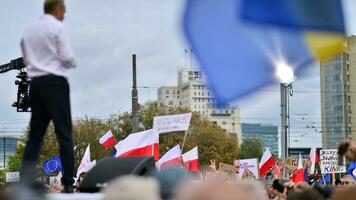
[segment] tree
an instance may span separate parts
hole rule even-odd
[[[263,151],[261,144],[262,144],[261,140],[256,138],[246,138],[248,139],[244,139],[242,145],[241,143],[240,152],[240,158],[243,159],[254,158],[258,158],[260,159],[262,157]]]
[[[74,121],[73,126],[74,145],[76,146],[75,155],[75,168],[79,166],[81,159],[88,144],[90,144],[91,154],[91,160],[97,160],[111,156],[114,146],[107,150],[103,149],[99,143],[99,139],[106,131],[111,130],[117,140],[122,140],[132,132],[131,121],[131,116],[129,112],[119,114],[113,115],[106,119],[89,118],[87,117]],[[197,113],[193,113],[191,121],[191,125],[183,151],[187,151],[196,146],[199,147],[200,165],[209,165],[209,159],[215,159],[224,162],[231,163],[238,155],[238,144],[237,139],[232,137],[217,125],[200,117]],[[153,125],[153,119],[155,116],[190,112],[186,109],[180,108],[169,108],[154,102],[150,102],[140,107],[140,130],[144,130],[151,129]],[[49,125],[44,141],[42,145],[38,167],[42,167],[42,162],[55,155],[59,155],[59,151],[57,139],[54,130],[53,124]],[[168,150],[177,144],[182,144],[185,132],[177,132],[160,135],[160,154],[163,155]],[[8,169],[12,171],[17,171],[19,170],[24,148],[24,144],[27,140],[25,136],[21,141],[23,144],[18,146],[16,153],[9,161],[9,165]]]

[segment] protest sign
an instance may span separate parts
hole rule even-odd
[[[251,176],[257,178],[259,177],[259,173],[258,160],[257,158],[254,158],[250,159],[246,159],[235,161],[239,163],[240,169],[240,174],[241,172],[243,176]]]
[[[344,166],[339,166],[338,163],[338,157],[337,150],[335,149],[329,149],[327,150],[320,150],[320,163],[321,171],[323,174],[326,173],[345,173],[346,171],[346,167]]]
[[[15,182],[19,182],[20,178],[19,172],[7,172],[6,175],[6,182],[8,183]]]
[[[191,117],[192,113],[184,113],[186,114],[168,115],[164,116],[160,116],[154,117],[153,125],[153,129],[154,129],[159,133],[163,133],[179,131],[187,131],[189,128]]]

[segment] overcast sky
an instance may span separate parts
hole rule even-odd
[[[103,118],[115,113],[129,111],[131,107],[130,99],[131,89],[131,57],[133,53],[137,54],[138,85],[145,88],[139,90],[139,98],[141,103],[150,100],[156,100],[156,87],[164,85],[175,85],[177,70],[184,66],[184,49],[189,48],[183,36],[181,28],[181,15],[185,0],[156,0],[152,1],[142,0],[67,0],[67,11],[65,23],[69,32],[78,63],[78,68],[70,72],[72,114],[74,118],[81,117],[86,115]],[[42,0],[25,1],[21,0],[1,0],[0,7],[0,64],[6,63],[14,58],[21,57],[19,43],[22,32],[26,26],[35,21],[42,15]],[[304,77],[299,77],[294,86],[294,93],[290,100],[291,104],[291,135],[300,141],[305,139],[300,139],[299,132],[308,133],[317,139],[316,145],[320,144],[321,139],[315,130],[304,128],[308,125],[315,124],[321,131],[320,108],[320,93],[312,91],[320,91],[319,71],[317,65],[307,70]],[[241,121],[251,123],[268,123],[276,125],[280,125],[280,102],[279,85],[273,85],[258,92],[254,95],[241,99],[236,102],[241,108]],[[16,71],[0,74],[0,132],[5,130],[10,131],[22,130],[28,124],[29,114],[15,112],[11,105],[15,99],[17,89],[14,83]],[[356,3],[352,0],[346,0],[344,4],[349,34],[356,34],[356,14]]]

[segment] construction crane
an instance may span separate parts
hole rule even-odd
[[[0,74],[5,73],[11,70],[18,70],[18,74],[15,78],[20,79],[15,81],[15,85],[19,86],[18,87],[17,96],[17,101],[12,104],[13,107],[16,107],[18,113],[19,112],[30,112],[31,110],[29,103],[29,81],[30,81],[28,77],[25,69],[25,65],[22,58],[18,58],[13,60],[6,64],[0,65]]]

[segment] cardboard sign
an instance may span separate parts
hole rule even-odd
[[[339,166],[338,163],[338,157],[337,150],[335,149],[330,149],[328,150],[320,150],[320,163],[321,171],[323,174],[326,173],[346,173],[346,166]]]
[[[156,129],[158,133],[163,133],[179,131],[187,131],[189,128],[191,117],[192,113],[186,113],[184,114],[170,115],[154,117],[153,125],[153,129]]]
[[[6,181],[7,183],[18,182],[20,181],[20,176],[19,172],[7,172],[6,175]]]
[[[232,173],[236,172],[235,171],[235,167],[232,165],[224,163],[220,163],[219,168],[219,172]]]
[[[250,159],[246,159],[235,161],[239,163],[240,169],[240,173],[242,173],[242,176],[245,177],[249,176],[251,177],[258,178],[259,176],[259,171],[258,160],[257,158],[254,158]]]

